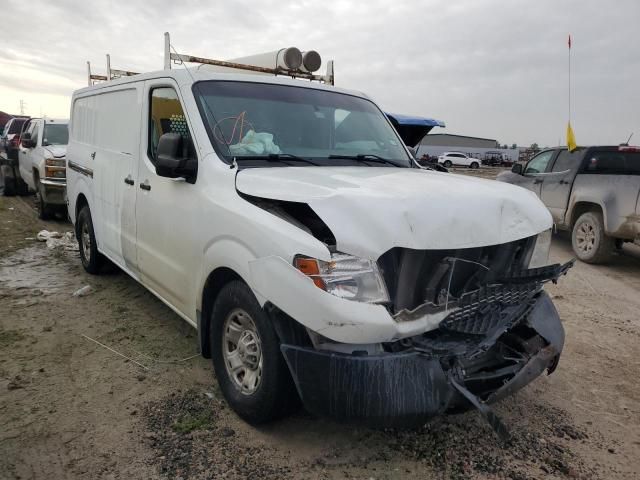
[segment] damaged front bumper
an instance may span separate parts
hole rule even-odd
[[[546,293],[542,291],[529,303],[529,307],[513,322],[499,324],[491,334],[482,336],[483,341],[470,346],[468,336],[442,335],[437,341],[442,342],[442,349],[426,348],[424,337],[416,337],[414,342],[409,341],[405,350],[374,355],[344,354],[313,349],[284,343],[281,347],[304,405],[312,413],[337,419],[361,422],[379,427],[405,427],[418,425],[430,417],[450,411],[462,411],[474,406],[485,416],[500,434],[502,426],[486,405],[510,395],[530,382],[546,370],[550,373],[555,369],[564,344],[564,331],[555,307]]]

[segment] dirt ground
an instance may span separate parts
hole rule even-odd
[[[640,477],[640,248],[627,245],[608,267],[578,263],[558,285],[547,286],[561,314],[567,334],[564,353],[556,373],[540,378],[519,393],[497,405],[496,410],[511,430],[513,440],[503,445],[475,412],[440,418],[412,431],[376,431],[317,419],[300,410],[287,419],[258,429],[246,425],[231,412],[220,395],[209,361],[198,357],[195,332],[166,306],[123,273],[116,271],[97,277],[83,272],[77,252],[48,248],[33,238],[40,229],[68,231],[72,226],[62,221],[44,223],[36,219],[31,197],[0,197],[0,479],[150,479],[161,478],[204,479],[286,479],[507,478],[519,480],[545,478],[627,479]],[[568,237],[555,236],[551,255],[556,261],[572,258]],[[87,296],[72,296],[84,285],[92,286]]]

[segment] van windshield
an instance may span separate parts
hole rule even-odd
[[[280,158],[286,163],[297,156],[311,161],[295,165],[345,165],[360,164],[411,167],[411,161],[400,138],[383,113],[371,102],[365,99],[341,93],[300,87],[249,82],[221,81],[205,81],[196,83],[193,87],[200,111],[214,147],[228,161],[245,157],[254,160]]]
[[[46,123],[44,128],[43,145],[67,145],[69,136],[68,131],[68,125],[64,124],[56,124]]]

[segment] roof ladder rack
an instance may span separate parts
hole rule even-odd
[[[91,65],[89,61],[87,61],[88,86],[92,86],[98,81],[108,81],[126,76],[131,76],[140,74],[136,72],[126,70],[116,69],[111,68],[110,55],[106,53],[106,67],[107,75],[93,74],[91,70]]]
[[[91,86],[95,84],[94,80],[95,81],[107,81],[107,76],[103,75],[92,74],[90,61],[86,61],[87,65],[88,82],[88,86]]]
[[[285,75],[294,78],[306,79],[312,81],[318,81],[326,84],[333,85],[335,81],[334,72],[334,64],[333,60],[327,61],[327,71],[325,75],[317,75],[299,70],[290,70],[281,67],[273,68],[244,64],[228,61],[224,61],[211,59],[189,55],[174,53],[171,52],[170,34],[165,31],[164,38],[164,69],[171,69],[172,60],[174,64],[182,64],[186,62],[237,69],[275,75]]]

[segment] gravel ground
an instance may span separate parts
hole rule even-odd
[[[638,341],[640,334],[640,248],[627,245],[608,267],[579,264],[556,286],[548,286],[568,331],[565,350],[557,372],[539,379],[495,408],[512,432],[511,442],[501,443],[475,412],[435,419],[428,424],[409,431],[385,431],[365,429],[314,418],[304,411],[292,412],[291,418],[260,428],[249,427],[230,411],[220,394],[209,362],[197,356],[196,333],[167,307],[123,273],[116,271],[97,277],[83,273],[77,252],[49,248],[33,239],[40,229],[67,231],[72,227],[61,220],[44,223],[37,220],[30,197],[0,197],[0,479],[80,478],[285,479],[505,478],[518,479],[557,478],[631,479],[640,477],[640,369]],[[563,262],[572,256],[567,236],[554,237],[552,259]],[[84,297],[72,294],[87,284],[92,288]],[[481,169],[474,173],[489,177],[498,169]],[[121,357],[96,341],[130,358]]]

